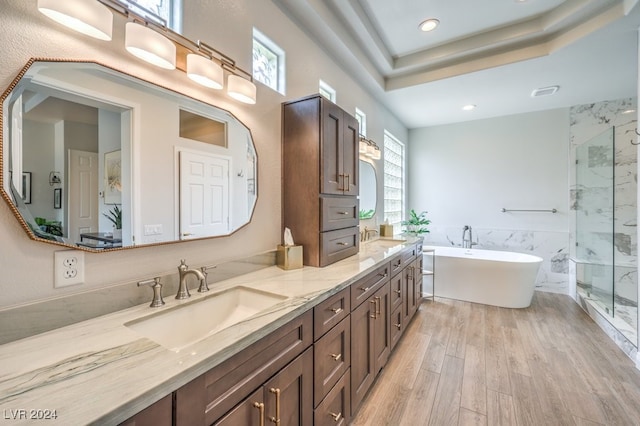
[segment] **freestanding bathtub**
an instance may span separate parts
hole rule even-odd
[[[435,249],[435,296],[509,308],[527,308],[531,303],[538,271],[543,259],[537,256],[512,252],[505,252],[490,250],[457,248],[453,247],[437,247],[433,246],[425,248]],[[430,263],[425,259],[425,266]]]

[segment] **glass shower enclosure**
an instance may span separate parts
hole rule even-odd
[[[636,204],[635,199],[635,183],[629,181],[629,170],[625,170],[626,156],[633,155],[635,160],[635,146],[616,148],[616,128],[612,127],[576,148],[576,196],[575,200],[576,220],[576,261],[577,289],[585,299],[593,304],[622,333],[633,343],[637,343],[637,292],[625,291],[626,281],[635,281],[637,274],[637,264],[636,255],[632,251],[631,235],[635,233]]]

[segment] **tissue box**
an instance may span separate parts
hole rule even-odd
[[[393,225],[386,224],[382,224],[381,226],[380,224],[380,236],[385,237],[393,237],[394,234]]]
[[[289,270],[301,268],[303,267],[303,246],[299,245],[295,245],[289,246],[278,245],[277,248],[276,258],[276,262],[277,266],[285,270]]]

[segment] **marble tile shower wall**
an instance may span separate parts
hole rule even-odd
[[[522,230],[486,229],[473,227],[473,236],[474,248],[504,251],[510,251],[535,255],[544,259],[536,281],[536,290],[565,294],[569,294],[569,234],[565,232],[536,231]],[[425,243],[439,246],[461,246],[462,228],[444,228],[430,227],[430,233],[425,236]]]
[[[594,224],[610,224],[613,216],[613,232],[593,233],[590,239],[588,250],[589,262],[606,263],[611,257],[611,247],[613,243],[615,260],[614,281],[617,297],[637,303],[637,196],[637,151],[635,130],[637,126],[636,113],[624,113],[637,107],[637,98],[627,98],[621,100],[574,106],[570,110],[570,208],[573,214],[570,215],[570,238],[571,256],[576,258],[576,224],[578,215]],[[613,211],[598,205],[598,200],[604,196],[599,184],[585,185],[576,183],[576,150],[581,145],[607,130],[615,125],[615,150],[613,156],[600,155],[594,150],[589,150],[589,164],[604,166],[614,163],[614,206]]]

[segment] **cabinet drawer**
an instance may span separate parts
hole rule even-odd
[[[394,258],[390,261],[389,267],[390,269],[390,274],[391,276],[395,276],[397,274],[402,271],[403,263],[401,254],[396,257]]]
[[[347,228],[357,226],[359,222],[359,202],[357,198],[353,197],[334,197],[322,196],[320,198],[321,220],[320,219],[321,232]]]
[[[350,292],[349,288],[345,288],[345,289],[334,295],[317,305],[314,309],[314,340],[318,340],[323,335],[347,316],[350,312]]]
[[[417,249],[416,245],[414,245],[404,250],[401,254],[402,264],[402,268],[403,268],[409,265],[416,259],[417,253]]]
[[[321,241],[320,254],[320,266],[323,267],[355,254],[359,252],[359,233],[357,225],[356,227],[325,232],[320,234]]]
[[[382,284],[389,281],[389,265],[385,264],[351,285],[351,309],[352,311],[358,307],[361,303],[370,298]]]
[[[314,426],[345,426],[349,424],[350,416],[350,371],[348,368],[345,373],[330,391],[320,405],[316,409],[314,413]]]
[[[391,293],[390,297],[391,301],[391,311],[395,310],[398,306],[402,306],[404,298],[403,274],[398,274],[391,278]]]
[[[168,395],[140,412],[119,425],[120,426],[172,426],[172,395]]]
[[[390,332],[391,350],[393,350],[402,335],[404,331],[404,323],[403,325],[404,318],[402,305],[396,308],[392,313],[390,319]]]
[[[351,340],[350,331],[350,318],[347,317],[314,344],[314,406],[316,406],[323,400],[325,396],[350,366],[350,344]]]
[[[210,424],[225,414],[286,365],[313,343],[313,314],[310,310],[240,352],[179,389],[175,393],[175,406],[176,426],[206,424]]]

